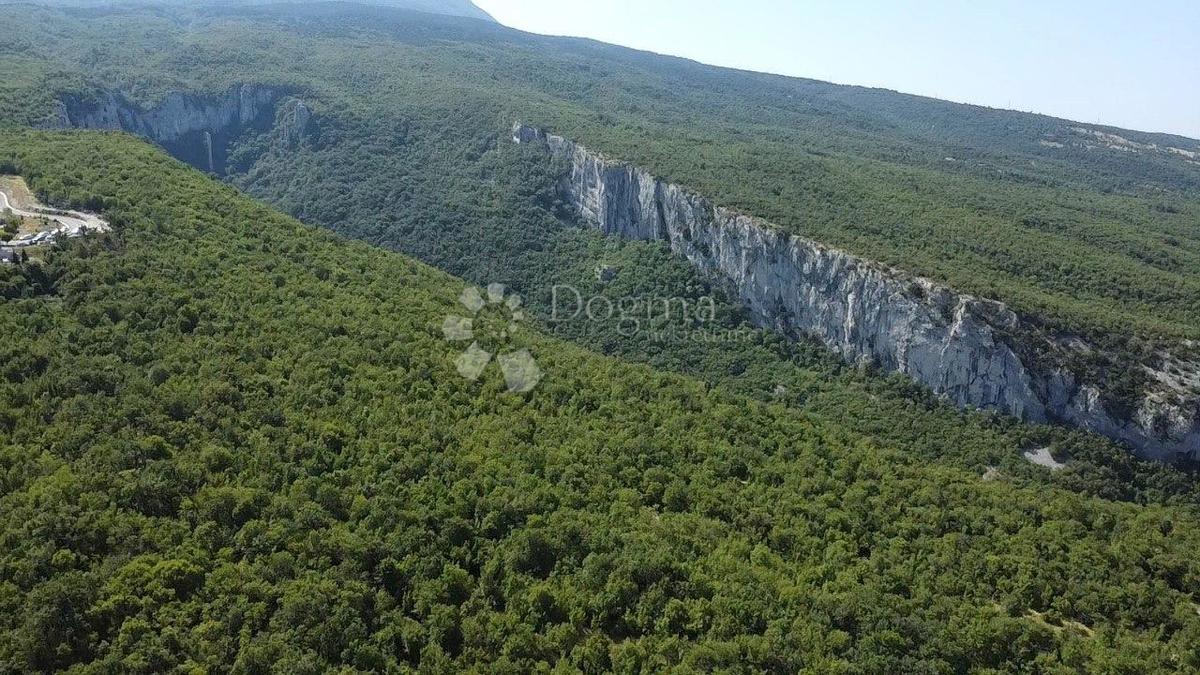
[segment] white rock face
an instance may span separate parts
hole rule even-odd
[[[295,149],[310,131],[312,120],[312,112],[305,103],[297,99],[291,99],[282,105],[277,113],[276,130],[283,143],[290,149]]]
[[[513,142],[540,144],[570,167],[560,184],[560,191],[582,219],[604,233],[632,239],[662,241],[728,290],[751,310],[759,324],[791,335],[813,335],[849,361],[871,361],[888,371],[902,372],[958,405],[994,409],[1031,422],[1059,422],[1075,425],[1130,444],[1142,455],[1164,460],[1200,453],[1200,415],[1196,391],[1160,387],[1145,393],[1141,407],[1130,419],[1117,419],[1106,411],[1096,385],[1077,382],[1064,365],[1035,368],[1023,362],[1007,336],[1027,334],[1024,320],[1001,303],[958,293],[928,279],[916,277],[785,232],[769,223],[733,212],[630,165],[609,161],[566,139],[518,123],[513,130]],[[1060,354],[1091,348],[1077,338],[1038,345],[1022,352]],[[1200,373],[1197,363],[1182,363],[1183,368]]]
[[[148,110],[143,110],[110,92],[103,95],[99,101],[73,108],[60,102],[56,109],[54,126],[65,128],[78,128],[124,130],[165,144],[176,141],[191,133],[207,131],[212,132],[235,126],[246,126],[272,107],[280,94],[268,88],[243,85],[219,97],[204,97],[174,92],[167,96],[160,105]]]

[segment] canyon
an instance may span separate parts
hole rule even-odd
[[[278,89],[264,86],[242,85],[217,94],[207,95],[173,92],[152,108],[143,108],[119,94],[105,91],[86,96],[71,96],[58,101],[50,128],[76,128],[126,131],[156,142],[177,158],[206,172],[223,175],[227,172],[230,146],[239,136],[249,131],[264,131],[275,125],[277,108],[286,93]],[[308,111],[300,101],[289,99],[288,107],[280,114],[301,128],[309,122]],[[285,120],[283,126],[286,135],[288,128]]]
[[[994,410],[1033,423],[1057,423],[1078,427],[1130,445],[1141,456],[1164,461],[1200,459],[1200,365],[1194,344],[1163,350],[1152,362],[1116,365],[1144,370],[1144,387],[1133,400],[1118,406],[1105,392],[1106,378],[1076,367],[1081,358],[1094,356],[1101,348],[1084,336],[1047,332],[1035,318],[1023,316],[1000,302],[958,292],[936,281],[911,274],[785,231],[774,224],[725,208],[681,186],[658,179],[647,170],[607,158],[569,140],[534,127],[515,124],[512,141],[544,147],[550,159],[564,165],[558,191],[581,221],[605,234],[633,240],[660,241],[726,289],[749,310],[756,324],[799,339],[815,338],[850,363],[871,363],[884,371],[904,374],[957,406]],[[170,93],[156,107],[142,108],[111,92],[60,101],[52,127],[124,130],[148,138],[195,167],[217,175],[226,175],[231,149],[245,133],[267,133],[290,149],[317,126],[312,112],[302,100],[276,88],[246,84],[216,95]]]
[[[1159,354],[1154,363],[1117,364],[1146,370],[1145,385],[1125,411],[1104,396],[1104,378],[1090,379],[1075,363],[1100,349],[1083,336],[1047,333],[1033,318],[1018,314],[1002,303],[958,292],[939,283],[870,261],[785,231],[773,224],[724,208],[680,186],[660,180],[642,168],[607,159],[568,139],[519,123],[513,127],[513,142],[540,146],[565,168],[557,189],[582,222],[604,233],[632,240],[660,241],[722,286],[750,310],[757,324],[797,337],[814,337],[848,361],[872,363],[885,371],[903,373],[958,406],[995,410],[1034,423],[1059,423],[1081,428],[1129,444],[1139,455],[1163,461],[1196,460],[1200,449],[1200,364],[1190,355],[1195,344]]]

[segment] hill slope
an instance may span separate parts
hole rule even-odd
[[[498,278],[549,304],[547,268],[521,262],[537,251],[550,250],[553,227],[537,209],[564,216],[546,183],[509,188],[540,196],[502,214],[490,174],[516,156],[503,148],[513,119],[526,120],[638,165],[734,208],[859,256],[946,284],[955,291],[1003,301],[1021,317],[1019,335],[1002,336],[1044,393],[1010,392],[995,382],[996,395],[953,400],[1078,425],[1122,439],[1150,439],[1138,447],[1163,459],[1200,451],[1196,352],[1200,258],[1196,258],[1197,174],[1188,139],[1086,127],[1061,120],[956,105],[886,92],[724,70],[582,41],[535,37],[479,22],[386,9],[320,3],[282,7],[178,9],[165,18],[149,13],[78,14],[21,9],[11,19],[30,29],[2,57],[16,76],[0,84],[0,121],[125,128],[154,138],[178,155],[309,221],[401,250],[482,283]],[[262,98],[253,111],[235,112],[243,85]],[[921,379],[942,394],[971,388],[970,377],[946,387]],[[1037,405],[993,405],[1030,399]]]
[[[200,6],[221,7],[263,5],[311,4],[315,2],[343,2],[341,0],[77,0],[40,0],[35,4],[52,7],[87,8],[119,8],[126,11],[131,8]],[[494,18],[478,7],[470,0],[359,0],[354,4],[383,6],[429,13],[463,17],[495,22]],[[0,5],[11,4],[29,5],[28,0],[0,0]]]
[[[270,211],[124,135],[0,131],[0,172],[20,172],[49,204],[104,210],[115,232],[52,253],[44,266],[2,269],[3,376],[0,380],[0,523],[0,668],[46,670],[85,664],[132,673],[177,669],[318,670],[326,667],[539,670],[559,664],[590,672],[663,668],[882,671],[1041,668],[1177,672],[1200,667],[1200,621],[1193,600],[1200,587],[1200,523],[1188,508],[1119,504],[1044,487],[1031,489],[916,460],[906,454],[843,439],[787,409],[711,390],[693,380],[616,362],[524,330],[517,338],[548,375],[530,395],[508,395],[495,373],[475,384],[455,372],[456,347],[442,339],[443,318],[463,311],[456,301],[463,283],[406,258],[335,238]]]
[[[397,7],[432,13],[467,17],[495,22],[494,18],[468,0],[386,0],[379,3]]]
[[[8,18],[29,28],[6,49],[13,71],[34,79],[43,69],[55,79],[11,83],[4,119],[50,120],[55,95],[106,87],[146,106],[175,91],[217,94],[243,82],[301,89],[347,133],[364,133],[373,115],[457,114],[469,103],[481,109],[476,119],[498,137],[517,119],[555,132],[616,158],[625,159],[726,205],[852,252],[1008,304],[1060,328],[1125,336],[1200,338],[1200,249],[1192,224],[1200,220],[1200,163],[1181,153],[1200,152],[1200,141],[1109,129],[1038,116],[959,105],[887,92],[726,70],[578,40],[539,37],[488,24],[363,6],[316,3],[282,7],[180,9],[176,22],[125,13],[96,17],[8,8]],[[1110,131],[1125,141],[1096,136]],[[145,61],[146,49],[160,55]]]

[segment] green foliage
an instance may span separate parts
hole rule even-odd
[[[170,72],[197,78],[202,91],[225,91],[253,63],[255,78],[303,87],[303,98],[320,114],[319,125],[298,145],[280,144],[272,133],[249,133],[231,146],[230,172],[233,183],[293,214],[359,239],[398,249],[479,284],[503,281],[525,294],[536,315],[546,320],[552,285],[563,282],[608,297],[717,295],[722,330],[744,328],[740,312],[686,267],[651,245],[614,243],[564,225],[553,188],[554,173],[538,153],[506,142],[507,126],[515,116],[581,113],[579,107],[529,92],[531,83],[552,92],[576,91],[572,77],[595,77],[615,60],[638,68],[630,84],[617,86],[610,72],[610,94],[594,104],[625,96],[623,87],[660,80],[666,71],[713,96],[705,78],[718,78],[724,86],[745,86],[738,77],[681,63],[633,57],[618,50],[588,50],[516,36],[501,29],[366,10],[305,8],[323,21],[298,35],[275,26],[276,14],[261,9],[183,36],[143,15],[105,17],[105,30],[120,32],[149,25],[153,38],[140,34],[96,47],[95,61],[116,64],[114,86],[132,77],[140,85],[121,87],[147,99],[181,85],[163,76]],[[704,379],[708,384],[786,404],[839,433],[977,471],[999,465],[1008,475],[1115,498],[1148,501],[1194,498],[1193,481],[1178,473],[1130,460],[1122,449],[1083,434],[1021,427],[989,415],[956,413],[899,378],[885,379],[840,365],[809,344],[793,345],[758,330],[739,343],[655,342],[620,335],[613,323],[552,325],[554,332],[593,349]],[[1049,476],[1020,457],[1023,449],[1048,445],[1073,459],[1071,471]],[[1109,351],[1131,355],[1086,367],[1115,378],[1141,372],[1126,365],[1146,357],[1142,347],[1117,339]],[[160,61],[131,60],[123,45],[151,39],[164,50]],[[763,87],[808,86],[824,97],[849,91],[779,78],[751,78]],[[494,84],[483,89],[465,75],[480,69],[477,53],[487,53]],[[713,115],[761,114],[762,107],[745,110],[718,95]],[[453,50],[420,38],[431,29],[462,40]],[[599,264],[621,269],[613,284],[597,284],[593,272]],[[524,91],[536,104],[536,112],[511,112],[531,105],[513,93]],[[848,142],[856,135],[838,132],[821,143]],[[649,98],[661,106],[677,106],[674,98],[659,94]],[[175,58],[169,45],[192,44],[186,55]],[[880,151],[874,143],[854,145],[856,154]],[[946,121],[961,124],[980,118],[963,114]],[[199,318],[191,312],[179,319],[187,326]],[[1113,392],[1136,389],[1115,380]],[[970,133],[997,135],[995,128],[984,127]],[[361,32],[367,19],[381,32]],[[530,73],[535,60],[551,69]],[[313,76],[353,71],[354,77]],[[678,137],[667,133],[646,147]],[[369,48],[373,61],[363,63],[362,50]],[[55,13],[42,20],[71,21]],[[90,22],[71,30],[92,30]],[[567,67],[583,60],[588,68]]]
[[[1200,337],[1200,244],[1193,224],[1200,220],[1200,171],[1181,157],[1150,151],[1132,153],[1080,147],[1088,139],[1063,120],[962,106],[885,92],[729,71],[582,42],[537,38],[485,23],[372,8],[320,4],[271,8],[204,7],[150,12],[6,9],[28,37],[0,57],[16,71],[13,100],[0,98],[0,120],[33,121],[51,114],[50,93],[86,95],[114,89],[147,106],[172,91],[220,94],[241,83],[260,83],[297,94],[317,118],[305,136],[282,144],[277,134],[248,132],[231,140],[225,169],[233,183],[304,220],[407,253],[474,281],[503,280],[529,293],[542,293],[562,269],[580,269],[567,255],[580,248],[545,212],[562,215],[544,170],[507,147],[507,129],[514,119],[546,126],[612,156],[626,158],[729,204],[819,240],[1011,305],[1040,321],[1043,333],[1085,332],[1100,349],[1069,367],[1101,388],[1107,409],[1131,410],[1164,342],[1177,349],[1180,337]],[[1119,131],[1135,143],[1191,147],[1189,139]],[[49,32],[77,35],[68,42],[37,39]],[[611,337],[586,344],[612,352],[618,348]],[[1017,345],[1040,342],[1015,335]]]
[[[1200,335],[1200,242],[1192,225],[1200,219],[1200,173],[1180,157],[1076,148],[1083,138],[1062,120],[961,106],[891,93],[728,71],[576,41],[542,39],[480,22],[364,7],[316,4],[268,8],[207,7],[131,12],[0,8],[26,29],[13,49],[0,46],[0,61],[21,74],[9,83],[14,99],[0,98],[0,120],[33,122],[50,114],[53,95],[92,95],[99,89],[116,90],[147,106],[173,91],[220,94],[241,83],[259,83],[294,93],[305,101],[317,119],[302,137],[282,142],[278,134],[249,131],[229,142],[226,173],[236,185],[294,215],[353,237],[397,249],[477,282],[503,280],[529,294],[544,294],[564,270],[581,270],[573,256],[585,247],[546,214],[563,215],[543,166],[508,147],[507,130],[515,118],[548,127],[613,156],[627,158],[726,203],[812,237],[1007,303],[1041,321],[1044,333],[1085,332],[1100,349],[1070,367],[1100,387],[1107,409],[1132,409],[1163,342]],[[609,352],[639,355],[638,347],[608,336],[584,343]],[[1191,147],[1188,139],[1121,131],[1137,143]],[[655,363],[713,362],[676,351]],[[38,40],[39,34],[74,35],[74,40]],[[183,157],[200,154],[171,146]],[[1016,335],[1017,345],[1039,343]]]
[[[880,672],[998,670],[1121,670],[1175,672],[1199,668],[1200,618],[1193,603],[1200,586],[1200,522],[1190,508],[1118,503],[1053,488],[992,481],[831,430],[782,404],[758,402],[681,377],[608,359],[535,333],[521,334],[549,376],[528,396],[505,395],[500,381],[467,382],[454,371],[455,347],[441,340],[440,320],[454,311],[462,282],[408,259],[335,237],[280,216],[125,136],[104,133],[0,133],[0,148],[45,201],[61,205],[103,204],[115,232],[76,241],[26,270],[5,270],[0,437],[0,668],[20,671],[86,666],[123,672],[207,671],[434,670],[708,670]]]
[[[6,214],[0,213],[0,232],[6,240],[12,238],[18,233],[21,223],[21,218],[10,213]]]
[[[1141,462],[1086,434],[1023,426],[987,414],[954,412],[907,382],[844,366],[814,346],[748,328],[738,307],[658,246],[608,241],[565,222],[553,189],[554,167],[505,138],[513,119],[541,124],[786,226],[1038,312],[1052,329],[1087,329],[1138,355],[1143,345],[1114,337],[1196,335],[1196,171],[1176,161],[1038,146],[1064,122],[805,81],[740,74],[579,42],[529,37],[486,24],[346,6],[59,12],[0,7],[23,30],[1,45],[0,122],[45,123],[56,95],[114,88],[147,105],[176,90],[217,94],[246,81],[287,88],[310,105],[318,122],[295,145],[252,130],[230,144],[230,182],[304,220],[404,252],[477,283],[504,282],[522,292],[544,332],[622,359],[612,361],[534,330],[521,333],[548,377],[530,396],[508,396],[495,378],[474,385],[459,378],[440,328],[463,283],[409,259],[337,238],[283,217],[121,135],[0,132],[0,169],[22,172],[47,203],[104,210],[117,230],[51,251],[43,263],[0,269],[0,538],[0,670],[211,671],[456,670],[965,672],[975,670],[1175,672],[1200,669],[1196,489],[1190,476]],[[735,343],[650,342],[602,324],[550,323],[548,291],[557,282],[614,298],[642,295],[716,298],[717,327],[749,336]],[[1045,444],[1072,462],[1054,475],[1024,461],[1020,450]],[[1003,480],[981,481],[983,467],[999,465]],[[694,328],[678,317],[655,328]],[[1184,142],[1131,134],[1138,142]]]
[[[319,133],[296,149],[275,143],[272,133],[249,134],[236,145],[247,166],[229,176],[235,185],[311,222],[322,223],[342,234],[396,249],[477,284],[501,282],[518,291],[549,331],[597,351],[702,379],[710,385],[786,405],[839,434],[947,462],[982,473],[989,466],[1000,466],[1008,475],[1118,499],[1196,501],[1195,481],[1180,472],[1129,458],[1128,450],[1081,432],[1022,426],[990,414],[957,412],[907,380],[847,367],[811,342],[796,343],[750,325],[737,305],[658,244],[612,241],[570,223],[553,187],[560,167],[549,166],[539,150],[506,142],[507,126],[494,120],[482,104],[459,107],[449,116],[442,107],[396,100],[392,113],[343,120],[325,118]],[[567,283],[588,297],[601,296],[615,305],[624,297],[715,298],[718,310],[715,324],[698,327],[743,335],[735,341],[673,340],[668,337],[697,327],[677,320],[623,336],[618,321],[551,323],[552,288]],[[1073,459],[1071,471],[1052,475],[1026,462],[1022,450],[1051,445]],[[619,271],[611,283],[600,283],[595,269],[607,266]],[[1125,363],[1093,365],[1125,373]],[[651,333],[667,333],[668,339],[651,339]],[[380,140],[401,137],[394,146]],[[402,130],[394,117],[402,112]]]
[[[412,133],[435,134],[447,158],[470,159],[486,151],[515,119],[547,127],[614,157],[627,159],[728,205],[832,245],[1005,302],[1060,329],[1157,339],[1200,336],[1200,245],[1194,224],[1200,220],[1200,167],[1166,151],[1112,151],[1065,120],[954,104],[882,91],[732,71],[585,42],[532,36],[483,22],[369,7],[318,3],[275,7],[204,6],[141,13],[3,8],[2,19],[24,27],[16,42],[0,50],[6,71],[21,73],[0,92],[0,119],[30,121],[50,115],[52,93],[114,88],[147,105],[171,91],[218,92],[245,81],[298,88],[331,125],[320,141],[358,154],[359,166],[322,166],[324,187],[345,188],[305,199],[335,202],[316,209],[322,223],[338,226],[350,200],[370,196],[396,211],[398,184],[386,175],[415,169],[378,165],[404,159]],[[1102,128],[1142,144],[1198,150],[1196,140]],[[316,186],[297,182],[303,174],[270,168],[262,193]],[[491,137],[441,134],[466,120]],[[442,122],[433,129],[414,129],[427,119]]]

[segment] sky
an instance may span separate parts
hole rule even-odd
[[[1074,120],[1200,138],[1200,0],[1006,0],[890,0],[572,0],[474,0],[504,25],[541,34],[579,36],[723,66],[896,90],[956,101],[1048,114]]]

